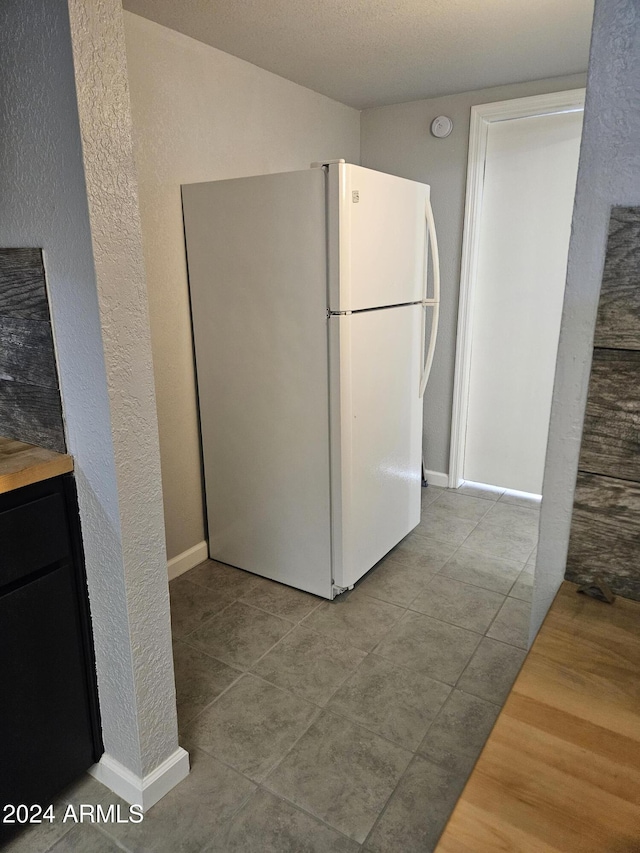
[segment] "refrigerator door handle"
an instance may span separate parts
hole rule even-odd
[[[433,299],[428,299],[426,269],[425,274],[423,298],[422,302],[425,319],[425,332],[426,330],[426,313],[428,306],[433,308],[429,345],[424,364],[419,389],[419,396],[423,397],[432,366],[436,343],[439,317],[440,289],[440,266],[436,230],[430,198],[427,198],[425,208],[426,225],[431,249],[434,291]]]

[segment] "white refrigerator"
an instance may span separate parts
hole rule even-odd
[[[420,520],[423,394],[435,347],[439,297],[438,255],[427,185],[337,161],[300,171],[187,185],[182,190],[199,405],[210,558],[330,599],[355,583],[416,526]],[[433,264],[433,284],[426,288],[429,237]]]

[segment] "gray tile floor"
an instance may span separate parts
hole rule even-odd
[[[32,828],[5,848],[12,853],[50,851],[188,853],[333,853],[362,850],[368,853],[427,853],[433,849],[524,658],[527,640],[538,522],[538,506],[506,494],[464,488],[454,491],[429,487],[423,493],[423,515],[420,525],[350,592],[331,603],[208,560],[170,584],[180,739],[191,755],[192,774],[146,814],[143,824],[57,825]],[[59,801],[122,803],[89,776]]]

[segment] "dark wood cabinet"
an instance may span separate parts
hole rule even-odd
[[[49,804],[56,794],[90,767],[102,754],[92,638],[76,497],[73,475],[67,474],[0,495],[0,755],[0,809],[6,804]],[[0,840],[8,836],[8,828],[0,824]]]

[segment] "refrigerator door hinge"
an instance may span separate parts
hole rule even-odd
[[[347,587],[342,587],[334,584],[332,587],[332,597],[334,598],[337,596],[354,588],[354,584]]]

